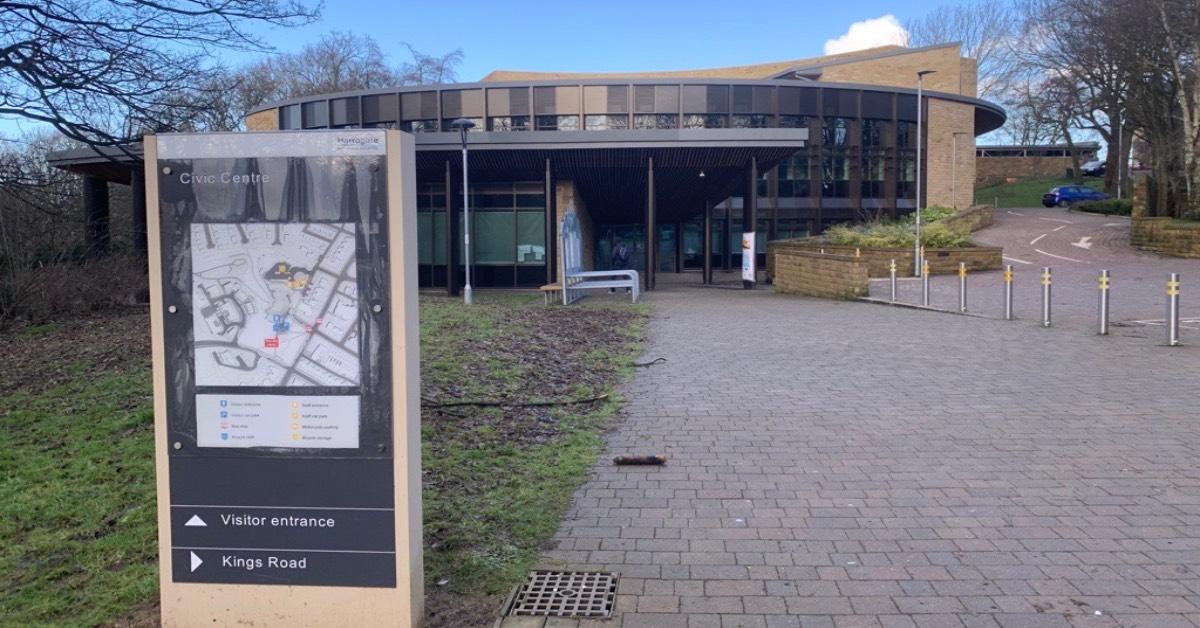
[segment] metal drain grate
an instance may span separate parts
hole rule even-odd
[[[541,616],[595,618],[606,618],[611,616],[614,608],[618,578],[617,574],[610,572],[590,572],[541,570],[529,572],[527,581],[516,590],[505,614],[509,616]]]

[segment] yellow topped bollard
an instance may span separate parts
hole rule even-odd
[[[921,269],[922,283],[922,303],[924,307],[930,307],[930,273],[929,264],[927,259],[922,259]]]
[[[1006,265],[1003,276],[1004,280],[1004,293],[1005,297],[1004,312],[1004,320],[1013,320],[1013,287],[1014,273],[1012,265]]]

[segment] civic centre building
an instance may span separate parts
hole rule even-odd
[[[420,284],[456,292],[462,281],[462,171],[459,133],[449,125],[461,117],[476,125],[468,135],[474,287],[532,287],[557,281],[557,224],[568,209],[576,212],[583,230],[584,265],[593,269],[632,268],[640,271],[647,289],[653,289],[659,274],[693,272],[696,282],[712,282],[715,271],[741,268],[741,233],[755,231],[758,268],[762,267],[768,240],[816,235],[831,225],[906,214],[916,208],[917,118],[923,116],[923,205],[966,207],[972,204],[976,177],[976,137],[1002,126],[1006,115],[1000,107],[976,98],[976,63],[955,44],[922,48],[884,47],[824,57],[714,69],[610,74],[495,71],[478,82],[391,88],[316,95],[265,105],[247,116],[248,130],[398,128],[416,136]],[[55,156],[52,164],[85,174],[85,203],[100,203],[100,185],[109,180],[141,187],[140,172],[89,152],[74,151]],[[917,103],[917,73],[925,70],[923,100]]]

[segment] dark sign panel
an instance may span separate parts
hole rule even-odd
[[[163,318],[165,353],[173,581],[190,582],[396,587],[395,515],[392,440],[386,170],[384,131],[347,131],[280,135],[184,135],[159,137],[157,171],[161,222]]]

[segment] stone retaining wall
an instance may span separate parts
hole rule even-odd
[[[1133,217],[1131,221],[1131,244],[1135,247],[1177,257],[1200,258],[1200,226],[1186,225],[1182,226],[1170,217]]]
[[[895,259],[900,276],[912,275],[913,266],[913,250],[906,248],[860,248],[815,243],[807,239],[773,241],[768,243],[767,260],[767,276],[769,281],[775,278],[775,256],[781,253],[794,251],[819,254],[823,249],[827,255],[853,257],[858,256],[866,266],[870,277],[889,277],[890,260]],[[965,262],[970,271],[1003,269],[1002,247],[964,247],[944,249],[926,249],[925,255],[929,262],[931,274],[946,274],[957,273],[960,262]]]
[[[955,215],[937,222],[953,230],[959,231],[974,232],[992,225],[994,221],[994,208],[989,205],[977,205],[960,211]]]
[[[869,285],[867,265],[863,259],[852,256],[815,253],[797,250],[781,250],[776,253],[776,266],[778,273],[774,279],[774,290],[779,293],[838,299],[850,299],[867,296]]]

